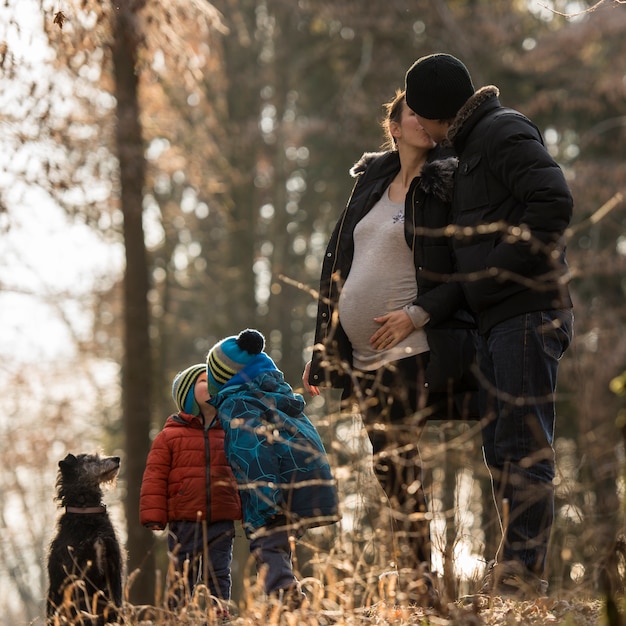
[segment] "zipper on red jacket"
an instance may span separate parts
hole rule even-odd
[[[211,491],[210,468],[211,455],[210,452],[209,427],[204,427],[203,430],[204,434],[205,452],[205,471],[206,493],[206,507],[207,509],[206,520],[207,525],[211,522]]]

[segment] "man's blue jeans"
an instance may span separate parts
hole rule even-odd
[[[518,316],[497,324],[485,335],[477,336],[477,356],[480,373],[480,400],[483,423],[483,449],[486,462],[490,470],[499,507],[508,499],[509,513],[502,555],[497,560],[518,560],[536,575],[541,576],[544,570],[548,543],[554,516],[554,496],[553,481],[555,470],[553,442],[555,419],[555,394],[559,361],[572,340],[573,324],[572,310],[568,309],[533,312]]]

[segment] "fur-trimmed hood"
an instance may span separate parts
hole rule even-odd
[[[426,194],[431,194],[441,201],[450,202],[452,198],[454,176],[458,165],[458,158],[449,156],[445,158],[435,158],[427,161],[422,168],[419,185]],[[381,170],[379,174],[388,170],[399,169],[399,157],[397,151],[389,151],[385,152],[365,152],[350,170],[351,176],[355,178],[366,173],[371,166]]]
[[[352,167],[349,171],[351,176],[355,178],[364,173],[365,173],[368,167],[371,163],[380,159],[385,156],[393,154],[392,152],[365,152],[360,158]]]
[[[451,202],[454,182],[454,178],[458,165],[458,157],[448,157],[426,162],[422,169],[420,180],[420,185],[426,194],[431,194],[443,202]]]
[[[479,88],[467,101],[459,111],[454,121],[448,130],[447,136],[445,141],[447,145],[451,145],[467,121],[475,112],[480,106],[490,99],[499,97],[499,89],[493,85],[490,85]]]

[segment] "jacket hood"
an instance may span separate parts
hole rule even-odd
[[[440,200],[446,202],[451,202],[454,176],[458,165],[458,158],[451,156],[441,158],[441,150],[433,149],[422,169],[419,185],[426,194],[432,194]],[[384,174],[393,172],[399,168],[399,157],[397,151],[389,151],[385,152],[365,152],[350,170],[350,174],[354,177],[371,172],[367,170],[375,168]]]
[[[179,412],[168,417],[165,423],[164,427],[174,427],[181,426],[199,428],[204,428],[204,419],[201,415],[197,416],[183,412]]]
[[[458,165],[458,157],[449,157],[426,162],[422,169],[419,185],[426,193],[434,196],[438,199],[444,202],[451,202],[453,193],[454,178]]]
[[[467,101],[459,111],[454,121],[448,130],[446,143],[453,143],[460,131],[467,121],[476,111],[480,107],[486,102],[492,98],[497,99],[499,96],[499,89],[495,86],[489,85],[479,88]]]
[[[272,359],[266,353],[262,352],[253,357],[246,365],[229,380],[224,384],[220,392],[224,389],[231,386],[238,386],[253,380],[258,377],[261,373],[271,371],[279,371]]]
[[[383,151],[379,152],[365,152],[349,171],[351,176],[355,178],[367,172],[379,176],[384,176],[395,172],[399,167],[399,157],[397,151]]]
[[[224,399],[230,396],[257,396],[265,405],[291,417],[296,417],[303,412],[305,405],[303,397],[299,394],[295,394],[290,385],[285,381],[281,370],[268,370],[262,372],[253,379],[238,385],[230,385],[222,389],[218,395],[213,398],[215,406],[219,406]]]

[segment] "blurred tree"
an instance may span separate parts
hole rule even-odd
[[[152,413],[152,354],[150,340],[150,318],[148,306],[148,263],[143,226],[143,199],[145,179],[145,161],[138,95],[137,59],[142,33],[136,14],[143,6],[143,1],[120,4],[113,15],[112,36],[112,59],[115,87],[117,121],[116,128],[116,152],[119,163],[120,206],[124,217],[123,228],[126,264],[124,274],[124,357],[122,371],[122,418],[124,426],[126,491],[125,509],[126,513],[128,571],[135,576],[129,597],[132,601],[146,604],[154,601],[154,558],[151,533],[140,525],[138,504],[142,477],[146,459],[150,446],[149,435]]]

